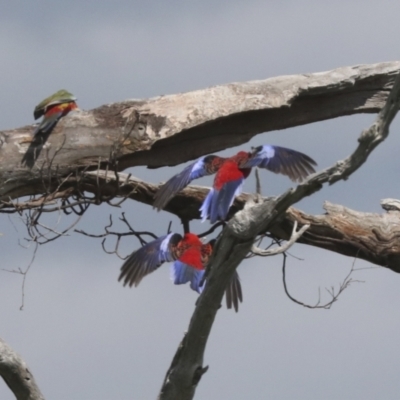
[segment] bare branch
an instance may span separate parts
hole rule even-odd
[[[251,251],[255,254],[261,256],[270,256],[275,255],[286,252],[303,234],[310,226],[311,225],[304,225],[298,232],[297,229],[297,221],[295,221],[293,227],[291,238],[283,245],[273,249],[261,249],[253,245]]]
[[[282,279],[285,293],[289,299],[297,304],[307,308],[314,309],[330,309],[332,305],[336,302],[341,294],[349,287],[351,283],[361,283],[364,281],[356,280],[352,280],[351,276],[355,270],[354,268],[356,259],[353,260],[352,266],[349,272],[344,279],[336,293],[333,286],[326,291],[331,295],[331,300],[324,304],[321,304],[321,295],[319,290],[318,300],[315,305],[309,305],[298,300],[291,296],[288,290],[286,280],[286,262],[287,256],[284,252],[283,254]]]
[[[178,164],[197,157],[244,143],[257,134],[351,114],[377,112],[382,108],[400,66],[399,61],[372,65],[361,65],[341,68],[321,73],[286,76],[257,81],[227,84],[187,93],[164,96],[148,99],[109,104],[90,111],[74,111],[60,121],[46,142],[46,154],[41,154],[36,164],[41,165],[45,162],[50,170],[42,172],[46,177],[65,176],[87,168],[94,170],[100,165],[103,170],[108,165],[119,170],[138,165],[153,167]],[[0,154],[0,200],[43,193],[40,169],[35,166],[32,170],[20,166],[21,151],[25,151],[31,137],[32,125],[1,133]],[[56,154],[54,162],[48,162]]]
[[[24,308],[25,300],[25,289],[26,277],[35,259],[39,244],[36,241],[35,246],[31,260],[28,266],[24,272],[21,272],[23,276],[22,286],[21,291],[22,289],[22,299],[20,308],[21,312]]]
[[[118,171],[129,166],[142,165],[153,167],[176,164],[218,150],[242,143],[258,133],[360,112],[377,112],[384,103],[400,64],[396,62],[376,65],[342,68],[325,73],[284,77],[262,81],[220,86],[200,91],[140,101],[130,101],[106,106],[87,112],[72,113],[61,121],[52,134],[35,167],[29,171],[19,165],[20,152],[24,147],[23,141],[30,132],[31,127],[1,133],[0,156],[0,212],[32,210],[26,214],[32,240],[47,240],[54,235],[59,236],[63,233],[38,221],[44,212],[73,213],[81,216],[91,204],[107,203],[118,207],[128,196],[151,205],[156,187],[139,181],[133,187],[131,177],[124,178]],[[375,147],[386,138],[389,126],[399,107],[399,78],[397,78],[392,91],[374,125],[360,136],[358,148],[349,158],[313,176],[304,183],[276,198],[263,199],[259,196],[229,221],[216,245],[207,286],[200,297],[188,331],[166,377],[160,398],[169,399],[192,398],[197,384],[207,368],[202,367],[204,350],[211,327],[228,281],[241,261],[249,252],[257,236],[270,232],[279,222],[292,204],[321,189],[324,184],[347,178],[364,163]],[[169,211],[179,216],[187,228],[191,219],[198,218],[198,211],[204,189],[191,187],[177,195],[168,207]],[[310,228],[299,241],[307,240],[313,234]],[[31,196],[27,202],[14,201],[22,196]],[[117,240],[115,253],[122,235],[114,231]],[[189,198],[193,199],[188,206],[178,207]],[[239,209],[236,201],[230,216]],[[247,200],[245,195],[238,200],[243,203]],[[128,222],[121,221],[133,231]],[[304,112],[312,108],[314,113]],[[189,140],[191,150],[187,151]]]
[[[108,254],[115,254],[121,259],[126,259],[128,256],[123,256],[119,254],[119,247],[122,237],[129,236],[135,236],[139,241],[142,246],[148,242],[142,236],[149,236],[156,240],[157,236],[153,233],[148,231],[135,231],[126,218],[125,213],[122,213],[119,219],[128,227],[128,231],[122,232],[117,232],[110,229],[113,225],[112,215],[110,215],[110,221],[108,225],[104,227],[104,233],[98,234],[91,234],[86,232],[82,230],[75,230],[75,232],[82,234],[89,237],[98,238],[103,238],[102,243],[102,247],[104,252]],[[116,236],[116,240],[112,250],[107,250],[105,246],[107,238]]]
[[[14,394],[17,400],[44,400],[44,397],[40,391],[39,387],[37,385],[33,376],[29,370],[27,365],[19,355],[13,351],[13,350],[10,346],[6,344],[4,340],[0,338],[0,374],[10,389]]]
[[[387,268],[400,273],[400,245],[396,239],[400,234],[400,213],[394,209],[384,214],[358,212],[344,207],[326,202],[324,206],[326,213],[322,215],[313,216],[291,207],[272,224],[269,229],[273,237],[283,240],[289,240],[294,220],[301,225],[309,224],[311,228],[297,241],[300,243],[319,247],[352,257],[357,257]],[[190,186],[172,198],[166,209],[180,218],[189,219],[200,218],[199,209],[210,188],[198,186]],[[148,183],[124,173],[119,173],[120,191],[116,196],[127,196],[136,201],[151,205],[158,186]],[[96,175],[102,190],[109,194],[115,186],[115,177],[109,178],[105,181],[105,171],[86,172],[81,179],[81,187],[87,193],[96,190]],[[235,201],[230,210],[229,217],[241,210],[250,199],[254,199],[254,195],[242,194]],[[42,208],[42,212],[64,210],[69,204],[64,202],[64,207],[59,205]],[[15,208],[14,212],[21,213],[22,206],[20,202],[18,206],[13,204],[10,206]],[[354,236],[354,232],[363,231],[362,240]],[[268,202],[271,198],[264,197],[260,199],[260,204]],[[76,180],[74,176],[70,184],[76,187]],[[76,189],[71,188],[64,193],[70,193]],[[77,204],[71,201],[70,206]],[[96,200],[90,200],[93,204]]]
[[[205,237],[210,234],[214,232],[214,231],[220,227],[224,227],[225,226],[225,222],[223,221],[219,221],[212,225],[212,227],[206,231],[199,234],[198,235],[199,238]]]
[[[257,235],[268,230],[271,225],[294,203],[311,194],[321,189],[324,183],[333,183],[340,179],[345,179],[365,162],[370,152],[388,136],[388,128],[399,108],[400,102],[400,74],[398,74],[388,100],[371,128],[361,134],[359,146],[355,151],[344,163],[338,164],[312,176],[303,183],[280,196],[248,208],[239,212],[229,221],[215,245],[212,257],[210,261],[211,267],[208,282],[199,298],[187,332],[168,371],[159,396],[160,400],[192,399],[195,392],[197,371],[202,368],[204,352],[214,319],[221,303],[224,291],[235,270],[250,250]]]
[[[21,296],[22,296],[20,309],[21,311],[24,309],[25,301],[25,288],[26,278],[29,271],[35,259],[37,252],[39,244],[36,240],[32,256],[30,261],[27,267],[24,272],[21,268],[18,268],[18,270],[11,270],[3,268],[1,270],[6,272],[19,274],[23,276],[22,283],[21,292]]]

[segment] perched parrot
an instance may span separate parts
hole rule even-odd
[[[190,288],[197,292],[201,293],[204,287],[202,281],[205,271],[205,267],[212,253],[214,240],[204,245],[197,235],[190,233],[186,233],[183,237],[179,234],[175,233],[171,233],[160,237],[148,243],[138,250],[131,254],[121,267],[121,271],[118,281],[123,280],[124,287],[127,283],[130,287],[138,285],[144,276],[148,275],[159,267],[165,262],[174,262],[171,267],[171,278],[174,284],[184,284],[190,281]],[[237,312],[239,304],[242,300],[242,294],[240,282],[238,274],[235,272],[225,292],[226,296],[227,308],[234,307]]]
[[[39,125],[34,132],[34,137],[39,133],[43,133],[45,134],[51,132],[59,120],[61,118],[66,115],[72,110],[77,109],[78,107],[75,101],[78,100],[72,94],[67,91],[63,89],[64,90],[60,90],[44,100],[35,107],[34,112],[34,118],[37,119],[43,116],[43,119]]]
[[[298,151],[282,147],[270,145],[254,147],[250,153],[242,151],[231,157],[225,158],[212,155],[204,156],[194,163],[187,166],[184,170],[167,181],[155,194],[153,207],[159,210],[164,208],[174,195],[185,187],[193,180],[200,177],[216,173],[213,186],[203,203],[200,209],[203,222],[209,217],[211,223],[215,223],[218,219],[225,220],[229,210],[236,196],[240,194],[244,180],[250,173],[252,167],[265,168],[275,173],[279,173],[288,176],[291,180],[300,182],[310,174],[315,172],[314,167],[316,163],[312,158]]]

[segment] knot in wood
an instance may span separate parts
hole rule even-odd
[[[384,209],[387,211],[400,211],[400,200],[388,198],[386,199],[382,199],[380,203],[383,209]]]

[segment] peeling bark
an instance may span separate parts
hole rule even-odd
[[[293,221],[297,221],[299,225],[310,224],[310,228],[299,238],[297,242],[336,252],[343,255],[362,259],[377,265],[388,268],[395,272],[400,273],[400,214],[399,210],[381,214],[360,212],[349,209],[343,206],[325,202],[324,209],[328,212],[324,215],[315,216],[307,214],[293,208],[288,209],[285,219],[270,228],[270,232],[279,238],[287,240],[291,233]]]
[[[359,136],[359,145],[350,157],[335,165],[311,176],[303,183],[279,196],[260,203],[249,202],[244,209],[233,216],[226,226],[216,243],[210,262],[210,273],[207,279],[207,284],[199,298],[187,332],[168,371],[160,393],[159,400],[188,400],[193,398],[196,386],[193,380],[193,371],[202,368],[204,352],[208,337],[227,284],[234,271],[249,251],[257,235],[261,232],[267,231],[278,218],[282,216],[291,205],[321,189],[323,184],[335,182],[346,178],[363,164],[372,150],[387,137],[390,125],[400,106],[400,75],[398,75],[391,93],[373,125]]]
[[[383,206],[388,212],[383,214],[359,212],[340,205],[336,205],[326,202],[323,208],[328,212],[323,215],[311,215],[292,207],[269,228],[269,232],[278,239],[289,240],[293,228],[293,224],[296,220],[300,228],[308,223],[310,227],[297,242],[317,247],[344,255],[359,258],[380,266],[388,268],[396,272],[400,272],[400,245],[398,239],[400,235],[400,210],[392,200],[391,206],[386,202]],[[113,173],[100,170],[95,172],[88,172],[84,174],[81,189],[94,194],[111,197],[126,197],[152,206],[154,195],[159,187],[123,173],[118,174],[120,183],[118,185]],[[175,196],[166,206],[166,210],[184,220],[200,219],[199,209],[210,188],[198,186],[189,186]],[[76,194],[76,178],[72,177],[65,181],[65,185],[52,195],[48,195],[26,203],[9,203],[11,208],[15,207],[21,210],[29,208],[36,208],[46,204],[50,205],[57,199]],[[230,218],[245,207],[243,206],[255,196],[244,193],[235,199],[228,216]],[[261,201],[265,202],[272,198],[264,197]],[[100,190],[97,186],[97,179],[100,183]]]
[[[24,153],[28,147],[32,126],[0,132],[0,203],[4,212],[8,207],[16,210],[48,205],[56,200],[87,191],[95,194],[93,201],[97,204],[115,196],[126,195],[135,200],[151,204],[156,187],[131,178],[116,179],[117,172],[129,166],[144,165],[155,168],[166,165],[174,165],[206,154],[242,143],[259,133],[351,114],[379,112],[376,122],[360,135],[358,147],[350,157],[310,177],[305,182],[277,197],[243,203],[250,196],[243,195],[235,202],[232,212],[242,209],[230,219],[217,242],[212,256],[210,273],[204,290],[200,296],[188,330],[167,373],[160,395],[161,400],[191,399],[204,371],[203,360],[206,343],[228,281],[242,260],[250,250],[256,236],[268,231],[284,237],[287,233],[285,225],[294,220],[312,225],[302,239],[305,243],[330,249],[386,266],[398,272],[395,266],[399,251],[395,244],[397,211],[382,216],[371,214],[367,216],[371,225],[369,230],[361,224],[355,212],[328,204],[326,216],[309,216],[294,209],[288,210],[295,203],[321,189],[323,185],[347,178],[365,162],[373,149],[387,137],[390,124],[399,109],[400,99],[400,78],[394,79],[400,68],[399,62],[341,68],[322,73],[281,77],[258,81],[225,85],[183,94],[159,97],[147,100],[130,100],[100,107],[94,110],[74,112],[62,119],[50,136],[35,166],[31,170],[20,165]],[[166,209],[186,219],[198,218],[199,205],[205,194],[205,188],[189,187],[175,197]],[[24,203],[12,201],[22,196],[43,194]],[[107,167],[115,172],[96,171]]]
[[[0,132],[0,200],[40,193],[44,190],[41,182],[55,176],[64,176],[84,168],[97,169],[99,163],[118,162],[118,170],[137,165],[146,165],[153,168],[169,165],[175,165],[194,158],[244,143],[260,133],[357,113],[378,113],[386,100],[394,79],[400,68],[400,61],[370,65],[344,67],[322,73],[294,75],[240,83],[233,83],[185,93],[157,97],[145,100],[131,100],[102,106],[90,111],[74,111],[61,120],[51,135],[32,170],[21,166],[21,160],[29,145],[34,127],[30,125],[21,128]]]
[[[400,272],[400,210],[393,199],[390,206],[387,201],[382,207],[389,212],[382,214],[361,212],[349,209],[343,206],[325,202],[324,207],[326,214],[322,215],[311,215],[292,207],[269,228],[269,232],[279,239],[288,240],[292,234],[293,222],[297,221],[299,227],[309,224],[309,228],[296,242],[317,247],[344,255],[359,258],[380,266],[388,268],[396,272]],[[185,220],[200,219],[199,209],[210,188],[195,186],[189,186],[173,198],[167,206],[166,210]],[[153,197],[159,186],[150,184],[133,177],[120,173],[120,182],[127,182],[121,188],[121,192],[128,194],[131,199],[150,205],[153,203]],[[247,201],[253,199],[253,195],[244,193],[235,199],[234,203],[230,210],[229,218],[243,209]],[[110,187],[116,187],[114,178],[110,175],[106,180],[104,171],[89,173],[93,180],[95,176],[103,179],[103,190],[108,194],[112,193]],[[272,198],[262,198],[263,203]]]

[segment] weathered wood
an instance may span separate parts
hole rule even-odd
[[[17,400],[45,400],[39,389],[34,378],[23,359],[8,345],[0,337],[0,374],[4,380],[16,397]]]
[[[400,273],[400,245],[396,238],[400,236],[400,209],[395,206],[400,204],[399,200],[387,199],[382,201],[382,207],[389,212],[383,214],[359,212],[340,205],[336,205],[326,202],[323,208],[328,212],[323,215],[311,215],[292,207],[268,229],[278,239],[289,240],[294,223],[296,220],[300,227],[309,223],[310,227],[297,242],[317,247],[351,257],[356,257]],[[159,187],[123,173],[118,174],[120,182],[117,186],[114,173],[99,170],[95,172],[88,172],[84,174],[81,189],[95,194],[100,192],[103,196],[120,197],[126,196],[131,199],[152,206],[154,195]],[[198,186],[189,186],[175,196],[166,206],[166,210],[184,220],[200,219],[199,209],[210,188]],[[65,187],[54,195],[36,199],[35,201],[19,204],[18,209],[35,208],[45,203],[51,207],[55,199],[75,194],[76,179],[72,177],[65,182]],[[254,197],[250,194],[244,193],[237,197],[229,212],[229,217],[243,209],[247,201]],[[100,189],[95,185],[100,181]],[[270,198],[262,198],[263,203]]]
[[[204,351],[211,328],[228,281],[237,267],[250,249],[257,235],[264,230],[269,231],[272,224],[285,214],[288,208],[303,198],[320,190],[325,183],[345,179],[361,166],[367,159],[371,151],[387,137],[389,127],[400,106],[400,75],[398,75],[386,103],[380,112],[374,124],[360,135],[358,148],[346,159],[342,162],[313,175],[294,189],[290,189],[280,196],[266,201],[249,203],[243,210],[238,212],[227,224],[215,245],[210,262],[211,269],[204,290],[200,296],[185,337],[178,349],[165,379],[159,396],[159,400],[189,400],[193,398],[198,380],[193,379],[196,371],[202,371]]]
[[[50,176],[66,176],[79,168],[97,168],[99,162],[118,161],[118,170],[137,165],[156,167],[178,164],[197,157],[243,143],[259,133],[357,113],[377,113],[385,102],[395,76],[400,69],[400,62],[383,63],[340,68],[325,72],[277,77],[264,80],[222,85],[192,92],[158,97],[145,100],[131,100],[102,106],[90,111],[76,111],[63,118],[51,135],[33,169],[21,166],[22,157],[28,148],[33,126],[0,132],[0,200],[19,197],[43,192],[42,178],[48,181]]]
[[[269,232],[278,238],[286,240],[290,238],[293,227],[293,222],[297,221],[300,227],[309,223],[309,228],[300,238],[298,242],[332,251],[347,256],[356,257],[400,273],[400,244],[397,239],[400,235],[400,212],[393,208],[400,201],[392,199],[386,199],[381,206],[386,210],[389,202],[392,205],[389,212],[382,214],[361,212],[349,209],[343,206],[325,202],[324,209],[328,212],[323,215],[311,215],[292,207],[274,224],[270,227]],[[198,186],[189,186],[173,198],[165,209],[183,220],[200,219],[199,209],[210,188]],[[147,183],[139,179],[120,173],[120,181],[126,183],[119,189],[124,193],[129,193],[131,199],[150,205],[153,203],[153,196],[159,186]],[[109,172],[106,180],[104,171],[85,174],[101,179],[105,193],[112,193],[111,188],[116,188],[115,179]],[[230,210],[229,217],[243,209],[247,201],[253,198],[253,195],[244,193],[235,199],[234,203]],[[267,201],[268,197],[261,200]],[[93,182],[91,188],[95,187]]]
[[[152,197],[142,182],[133,187],[127,182],[109,181],[98,187],[98,181],[102,180],[100,172],[87,172],[107,164],[120,170],[129,166],[142,165],[157,167],[176,164],[198,156],[245,142],[258,133],[356,113],[381,111],[374,125],[360,136],[358,148],[348,159],[312,176],[302,184],[278,197],[261,201],[257,204],[248,204],[230,220],[216,244],[211,263],[212,268],[204,290],[200,297],[187,333],[168,372],[159,399],[191,399],[203,372],[203,357],[208,337],[228,280],[250,249],[255,237],[263,232],[272,230],[291,206],[301,199],[321,189],[323,185],[345,179],[365,162],[373,149],[387,137],[389,124],[398,111],[400,100],[400,80],[393,81],[400,68],[400,62],[342,68],[322,73],[275,78],[262,81],[230,84],[184,94],[160,97],[143,101],[128,101],[105,106],[86,112],[74,112],[62,120],[50,137],[35,167],[30,170],[20,165],[21,158],[29,145],[28,140],[32,126],[0,133],[0,200],[5,201],[25,195],[45,193],[44,197],[32,201],[48,203],[59,197],[67,197],[76,191],[86,190],[111,196],[125,192],[140,201],[151,203]],[[357,241],[359,231],[353,229],[353,247]],[[198,204],[194,210],[186,207],[187,214],[198,213]],[[393,89],[388,100],[388,93],[393,85]],[[201,200],[198,196],[192,206]],[[170,208],[174,213],[183,212]],[[168,207],[176,207],[172,201]],[[362,232],[363,237],[370,232]],[[31,206],[27,203],[20,207]]]
[[[396,272],[400,273],[400,243],[398,239],[400,235],[400,211],[392,211],[383,214],[360,212],[349,209],[343,206],[325,202],[324,209],[328,212],[323,215],[310,215],[294,208],[289,208],[284,219],[270,228],[271,233],[282,239],[289,239],[294,221],[298,221],[299,225],[310,224],[310,228],[298,239],[298,243],[310,245],[348,256],[362,259],[380,266],[388,268]]]

